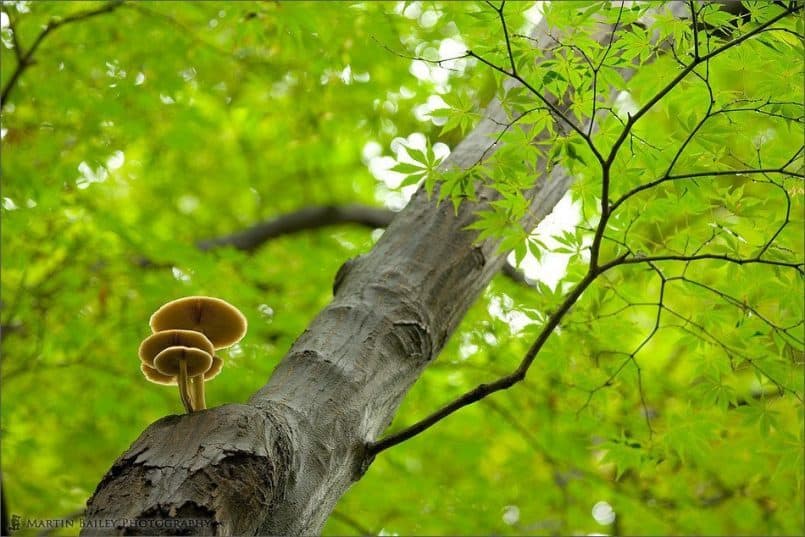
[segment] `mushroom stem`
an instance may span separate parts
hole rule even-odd
[[[193,407],[188,385],[188,381],[187,362],[186,358],[182,357],[179,364],[178,383],[181,400],[187,412],[189,413],[193,412]]]
[[[204,375],[196,375],[190,379],[191,386],[192,390],[191,395],[193,402],[193,408],[197,411],[206,409],[205,392],[205,386]]]

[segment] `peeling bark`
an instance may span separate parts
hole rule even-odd
[[[293,456],[291,435],[288,427],[275,417],[283,413],[259,410],[247,405],[228,405],[214,409],[180,416],[168,416],[152,424],[104,476],[86,513],[84,534],[172,535],[181,534],[216,535],[244,535],[257,533],[262,523],[261,512],[282,501]],[[109,516],[111,505],[114,513]]]

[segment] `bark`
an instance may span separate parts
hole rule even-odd
[[[114,464],[90,499],[83,534],[173,534],[181,532],[204,534],[318,534],[339,498],[367,470],[372,458],[365,449],[388,426],[407,391],[442,348],[472,303],[506,260],[495,238],[476,243],[477,234],[466,230],[477,210],[496,197],[493,192],[480,188],[477,203],[463,203],[456,215],[450,204],[438,205],[421,189],[392,222],[372,251],[346,264],[339,273],[333,299],[292,346],[267,383],[246,405],[228,405],[188,415],[166,417],[151,425]],[[509,121],[497,102],[492,103],[477,128],[454,149],[445,166],[469,168],[485,153],[493,152],[491,135]],[[530,211],[523,224],[530,228],[549,213],[568,188],[571,177],[558,165],[545,175],[545,162],[532,164],[537,186],[531,193]],[[545,49],[551,45],[544,22],[534,33]],[[182,521],[207,524],[181,528],[160,525]]]

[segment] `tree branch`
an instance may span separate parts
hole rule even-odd
[[[601,215],[599,223],[593,238],[591,249],[591,261],[593,265],[597,264],[601,243],[609,218],[616,206],[622,203],[623,197],[614,206],[610,206],[608,198],[610,175],[611,168],[626,138],[630,136],[633,128],[637,121],[646,114],[664,97],[669,93],[683,80],[701,64],[709,65],[710,60],[729,49],[758,34],[780,20],[800,10],[801,6],[797,5],[791,7],[749,32],[736,38],[731,41],[704,55],[695,57],[692,62],[684,67],[677,76],[661,89],[633,115],[629,115],[626,124],[618,137],[615,141],[606,159],[602,161],[602,186]],[[680,150],[683,150],[687,143],[709,116],[710,107],[708,112],[695,128]],[[713,98],[710,86],[706,84],[711,96],[711,108]],[[645,186],[644,190],[652,186]],[[670,167],[666,174],[670,173]]]
[[[747,258],[738,258],[726,255],[718,254],[701,254],[692,256],[676,255],[644,256],[624,259],[617,264],[624,265],[668,261],[689,262],[701,260],[719,260],[740,265],[751,264],[761,264],[795,269],[802,274],[805,274],[803,267],[805,263],[799,262],[788,262],[763,259],[759,257]]]
[[[801,6],[793,6],[752,30],[738,37],[707,54],[696,58],[634,114],[629,116],[626,126],[614,143],[606,160],[605,164],[608,168],[614,161],[620,148],[636,122],[653,108],[653,106],[672,90],[699,65],[706,62],[748,39],[755,36],[785,17],[801,10]]]
[[[787,331],[797,327],[802,323],[797,323],[788,327],[781,326],[772,321],[751,305],[741,300],[710,285],[689,278],[685,276],[676,276],[663,279],[663,283],[678,281],[697,287],[717,296],[730,305],[744,312],[748,312],[765,324],[773,331],[780,335],[784,339],[789,339],[797,344],[801,346],[805,345],[805,341]]]
[[[492,6],[498,14],[500,20],[507,49],[507,53],[510,63],[511,71],[516,77],[517,73],[516,63],[512,51],[509,33],[504,14],[505,0],[503,0],[499,8],[495,8]]]
[[[23,56],[18,37],[16,24],[14,19],[9,16],[8,20],[9,28],[11,32],[12,45],[13,47],[15,56],[18,64],[23,63]]]
[[[18,56],[18,62],[11,76],[0,93],[0,111],[4,107],[11,92],[15,87],[25,70],[34,63],[33,56],[48,35],[60,27],[76,22],[84,20],[106,13],[112,12],[123,4],[123,0],[114,0],[97,9],[84,11],[79,12],[60,19],[53,18],[37,36],[31,46],[24,52],[15,48],[15,52]],[[19,38],[14,31],[15,44],[19,44]]]
[[[266,242],[280,236],[332,225],[352,223],[372,228],[384,228],[389,225],[396,213],[387,209],[355,204],[339,206],[329,205],[322,206],[306,207],[254,225],[241,231],[224,236],[199,241],[197,245],[200,250],[207,251],[218,247],[231,246],[247,252],[252,252]]]
[[[378,533],[371,530],[350,516],[338,510],[334,510],[331,515],[331,518],[336,520],[356,531],[359,535],[368,536],[376,535]]]
[[[546,107],[550,109],[553,116],[557,118],[583,139],[596,157],[600,160],[602,157],[599,151],[592,141],[591,137],[578,125],[574,122],[561,110],[531,84],[518,74],[507,70],[491,62],[482,56],[468,49],[467,56],[475,58],[489,67],[520,83],[542,102]]]
[[[781,168],[759,168],[755,169],[746,169],[698,172],[672,175],[665,175],[655,180],[640,185],[625,193],[610,206],[610,214],[627,200],[640,192],[653,188],[663,183],[673,181],[710,177],[741,175],[756,174],[779,174],[801,178],[805,178],[804,174],[785,170]]]

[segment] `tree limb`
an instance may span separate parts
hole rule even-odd
[[[20,40],[16,34],[16,28],[13,29],[14,35],[15,53],[18,59],[17,64],[11,76],[0,92],[0,111],[6,105],[8,97],[24,72],[28,68],[34,63],[33,56],[48,35],[60,27],[114,11],[123,4],[123,0],[114,0],[98,9],[82,11],[60,19],[55,18],[51,20],[37,36],[27,51],[16,50]]]
[[[630,198],[641,192],[655,187],[666,182],[700,178],[730,176],[771,173],[800,178],[805,178],[804,174],[785,170],[781,168],[758,168],[754,169],[727,170],[698,172],[672,175],[665,175],[657,179],[637,186],[622,195],[614,202],[610,205],[610,212],[612,212]]]
[[[366,205],[350,204],[341,206],[328,205],[324,206],[307,207],[258,223],[243,230],[225,236],[199,241],[197,245],[199,249],[206,251],[219,247],[229,246],[248,252],[252,252],[266,242],[283,235],[339,224],[352,223],[372,228],[386,228],[397,213],[388,209],[371,207]]]

